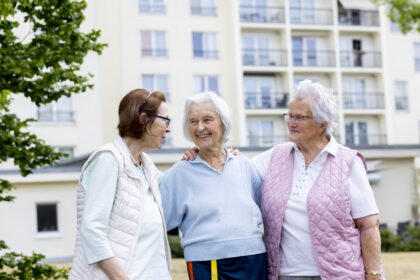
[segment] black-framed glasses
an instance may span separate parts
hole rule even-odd
[[[284,114],[284,117],[286,121],[293,120],[298,123],[300,123],[306,120],[307,119],[313,119],[313,117],[312,116],[308,116],[297,114]]]
[[[170,124],[171,119],[166,117],[161,116],[156,114],[153,114],[153,116],[164,120],[165,122],[166,127],[168,128]]]

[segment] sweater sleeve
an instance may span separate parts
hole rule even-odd
[[[177,180],[176,171],[173,169],[177,167],[175,166],[164,173],[160,182],[159,186],[161,194],[162,200],[162,205],[164,213],[165,220],[167,227],[168,231],[173,229],[177,227],[182,223],[183,215],[183,211],[181,207],[181,198],[186,194],[178,192],[177,184]]]
[[[111,152],[103,152],[98,155],[89,165],[85,171],[82,178],[82,185],[85,189],[85,205],[80,230],[82,246],[87,258],[88,263],[91,264],[115,256],[107,239],[109,224],[109,219],[113,204],[117,186],[118,168],[118,163]]]
[[[261,210],[261,189],[263,178],[264,177],[261,177],[256,168],[251,162],[248,162],[248,167],[250,175],[252,191],[253,198],[255,202]]]

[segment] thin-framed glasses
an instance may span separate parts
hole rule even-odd
[[[312,116],[308,116],[297,114],[284,114],[284,117],[286,121],[293,120],[298,123],[300,123],[306,120],[307,119],[313,119],[313,117]]]
[[[171,122],[170,118],[165,117],[158,115],[154,114],[153,116],[164,120],[165,122],[166,127],[168,128],[170,124],[170,120]]]

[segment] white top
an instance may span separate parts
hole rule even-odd
[[[107,239],[109,216],[111,212],[117,185],[118,169],[118,164],[111,152],[102,152],[89,164],[82,178],[83,184],[86,188],[85,205],[81,227],[81,236],[83,248],[89,264],[92,264],[107,258],[113,257],[114,255]],[[157,203],[154,198],[148,183],[140,167],[138,170],[142,183],[144,194],[144,215],[140,233],[137,240],[133,253],[132,260],[128,268],[128,275],[130,279],[171,279],[170,273],[167,268],[164,241],[164,235],[162,221]],[[157,176],[161,176],[160,172],[157,172]]]
[[[290,276],[316,276],[320,275],[316,263],[309,230],[309,223],[307,214],[306,203],[307,196],[311,188],[321,171],[328,154],[336,155],[338,150],[338,145],[335,139],[331,136],[331,140],[305,170],[305,161],[303,155],[295,144],[293,177],[291,194],[288,200],[283,223],[283,227],[280,248],[280,269],[281,275]],[[357,157],[352,167],[349,179],[349,186],[351,215],[355,219],[379,213],[361,158]],[[260,176],[264,177],[270,161],[272,152],[273,148],[255,157],[252,161]]]

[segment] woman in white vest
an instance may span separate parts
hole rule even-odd
[[[144,89],[134,89],[124,96],[119,105],[119,134],[109,143],[101,147],[91,155],[83,167],[77,194],[77,232],[75,252],[69,279],[171,279],[171,258],[158,184],[158,180],[161,175],[145,151],[151,149],[160,149],[167,135],[170,131],[167,105],[164,94],[158,91],[151,93]]]

